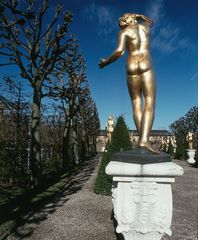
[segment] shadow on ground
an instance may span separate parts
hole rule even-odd
[[[117,234],[116,229],[118,225],[117,220],[115,218],[113,210],[112,209],[111,218],[112,222],[113,220],[114,231],[115,237],[116,235],[117,240],[124,240],[124,236],[120,233],[118,233]]]
[[[56,211],[56,209],[65,204],[70,198],[74,194],[81,190],[85,182],[87,181],[94,170],[97,164],[99,159],[99,154],[95,159],[91,160],[88,165],[75,175],[71,175],[70,177],[59,178],[59,181],[64,181],[65,183],[60,187],[58,191],[54,192],[50,188],[44,192],[47,194],[52,194],[47,199],[46,196],[39,193],[35,201],[31,201],[30,196],[27,195],[25,199],[21,198],[20,200],[22,201],[19,206],[19,207],[12,211],[12,214],[11,214],[0,221],[0,225],[1,224],[6,221],[12,220],[16,223],[11,232],[14,233],[14,237],[18,239],[24,239],[30,237],[33,233],[36,228],[40,223],[48,218],[52,213]]]

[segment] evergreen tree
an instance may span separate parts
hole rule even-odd
[[[118,152],[122,149],[124,152],[124,150],[128,150],[132,148],[130,141],[129,133],[124,119],[123,116],[119,116],[113,132],[112,135],[112,140],[108,144],[107,152],[104,152],[102,158],[100,167],[98,175],[96,181],[94,189],[95,193],[105,195],[111,195],[112,177],[106,174],[105,171],[106,166],[107,166],[111,159],[113,153]]]
[[[195,162],[195,167],[198,167],[198,134],[197,132],[196,139],[196,149],[195,147],[196,151],[195,156],[196,164]]]
[[[167,153],[171,155],[171,157],[174,153],[173,148],[173,146],[170,140]]]
[[[187,148],[185,142],[184,143],[183,139],[179,138],[177,138],[177,148],[175,154],[174,158],[175,157],[177,159],[185,159],[186,154],[185,149]]]
[[[167,146],[168,145],[164,144],[162,150],[162,151],[166,153],[167,151]]]
[[[108,151],[112,152],[110,153],[117,152],[118,152],[122,150],[128,150],[132,148],[132,146],[130,140],[129,132],[124,119],[123,116],[119,116],[113,132],[112,135],[112,139],[109,145]]]

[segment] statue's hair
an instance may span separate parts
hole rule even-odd
[[[127,26],[131,24],[129,23],[131,23],[133,18],[134,18],[134,14],[130,13],[126,13],[122,15],[119,19],[119,26],[122,28]],[[127,23],[127,21],[130,17],[131,21],[128,21]]]

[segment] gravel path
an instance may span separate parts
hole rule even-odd
[[[173,233],[172,237],[164,237],[163,240],[198,240],[198,169],[191,166],[186,162],[178,160],[173,161],[184,168],[184,175],[175,179],[177,181],[172,185],[173,197],[173,219],[171,228]]]
[[[40,210],[36,212],[31,216],[26,219],[26,223],[21,225],[17,230],[16,233],[8,237],[7,240],[17,240],[21,239],[40,240],[113,240],[124,239],[121,237],[115,235],[114,227],[114,223],[112,219],[112,210],[111,197],[100,196],[93,193],[93,186],[98,169],[98,156],[85,170],[70,180],[67,186],[61,194],[47,204]],[[197,240],[198,200],[198,169],[191,167],[185,162],[175,160],[173,161],[185,168],[185,173],[182,177],[176,178],[176,183],[172,184],[173,192],[174,208],[172,229],[173,233],[173,237],[164,237],[163,240]]]

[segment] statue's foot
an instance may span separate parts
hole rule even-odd
[[[139,148],[144,148],[155,154],[160,154],[160,151],[158,150],[153,149],[150,144],[151,143],[145,142],[140,142],[139,144]]]

